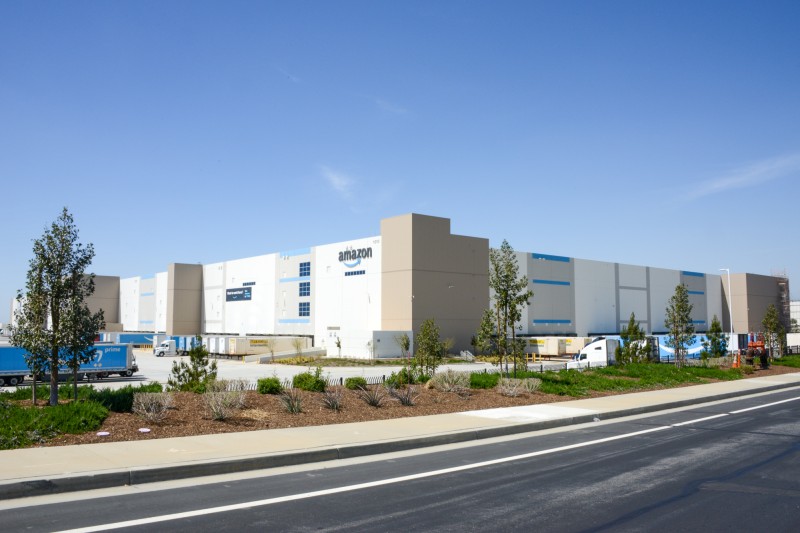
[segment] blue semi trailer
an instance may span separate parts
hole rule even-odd
[[[95,344],[95,354],[92,360],[80,366],[78,372],[78,380],[106,377],[115,374],[122,376],[131,376],[139,370],[130,344]],[[0,386],[12,386],[23,382],[26,377],[30,375],[30,370],[25,361],[25,350],[11,346],[0,346]],[[58,375],[68,378],[72,376],[71,370],[66,367],[60,367]]]

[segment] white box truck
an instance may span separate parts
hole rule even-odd
[[[603,337],[598,337],[584,347],[571,361],[567,363],[567,369],[582,369],[612,365],[615,363],[615,353],[620,344],[618,339],[610,339]]]

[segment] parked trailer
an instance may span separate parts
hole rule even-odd
[[[77,377],[81,380],[85,378],[100,378],[115,374],[129,377],[139,370],[135,357],[129,344],[98,344],[94,346],[95,354],[91,361],[80,365]],[[26,376],[30,375],[30,370],[25,361],[25,350],[11,346],[0,346],[0,379],[3,385],[16,385],[22,382]],[[59,370],[59,375],[67,379],[72,375],[72,371],[63,365]]]

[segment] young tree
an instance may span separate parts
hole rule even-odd
[[[522,309],[529,305],[529,301],[533,296],[533,292],[528,289],[529,281],[525,276],[519,277],[519,266],[513,249],[505,239],[499,249],[490,249],[489,284],[494,302],[494,321],[496,325],[496,343],[501,360],[501,365],[504,360],[508,374],[508,363],[507,358],[511,348],[516,345],[516,338],[515,325],[521,319]],[[509,332],[511,336],[511,343],[509,343]]]
[[[646,337],[644,331],[636,320],[634,311],[632,312],[627,326],[624,326],[620,334],[622,344],[618,347],[615,355],[618,364],[623,365],[640,362],[647,360],[649,348],[646,342]]]
[[[19,291],[17,298],[21,305],[15,316],[17,325],[12,331],[12,343],[28,352],[27,362],[32,373],[50,372],[50,405],[57,405],[58,399],[59,365],[66,365],[73,369],[92,358],[94,340],[104,323],[102,311],[93,314],[88,309],[86,300],[94,291],[93,274],[85,274],[94,256],[93,244],[84,245],[78,242],[78,232],[71,214],[64,208],[62,213],[33,245],[34,257],[30,260],[25,292]]]
[[[275,346],[275,340],[272,338],[268,338],[263,341],[265,347],[269,352],[271,356],[271,362],[274,363],[275,359],[274,360]]]
[[[710,326],[706,334],[706,340],[703,341],[703,350],[702,354],[704,360],[710,357],[714,358],[725,357],[727,353],[727,338],[723,332],[721,323],[716,315],[714,315]]]
[[[495,350],[495,315],[491,310],[486,309],[483,314],[479,328],[475,336],[475,344],[477,349],[484,353],[492,354]]]
[[[777,308],[772,304],[770,304],[762,321],[765,344],[771,357],[773,356],[773,349],[779,345],[780,331],[782,330]]]
[[[189,357],[189,362],[182,361],[173,361],[171,375],[168,379],[168,386],[173,390],[197,392],[201,393],[205,391],[206,384],[211,381],[215,381],[217,374],[217,363],[213,360],[209,365],[209,353],[202,343],[202,339],[198,334],[195,338],[191,348],[188,353]]]
[[[439,328],[435,323],[434,318],[424,320],[421,326],[415,342],[415,356],[414,365],[418,367],[422,372],[430,376],[434,374],[441,361],[444,349],[444,346],[440,339],[440,333]]]
[[[681,368],[684,363],[688,347],[695,342],[695,330],[691,318],[691,312],[693,307],[689,302],[688,291],[685,285],[681,284],[675,287],[675,292],[669,301],[666,311],[665,326],[668,332],[666,341],[666,345],[674,349],[676,361],[676,367]]]

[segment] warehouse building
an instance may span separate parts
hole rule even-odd
[[[167,271],[146,277],[121,278],[97,276],[97,290],[89,303],[92,308],[104,308],[109,329],[182,335],[279,335],[312,337],[314,346],[326,348],[329,354],[341,353],[357,357],[398,356],[397,335],[406,331],[411,337],[425,319],[434,318],[443,338],[454,339],[454,350],[470,349],[469,343],[491,301],[488,281],[489,239],[451,234],[450,219],[416,214],[409,214],[381,220],[379,235],[211,264],[169,264]],[[633,312],[647,333],[663,333],[666,307],[677,285],[683,283],[688,289],[696,331],[705,332],[715,314],[729,332],[731,314],[735,333],[757,331],[768,305],[785,305],[785,320],[788,327],[788,279],[748,274],[721,275],[596,261],[519,250],[516,255],[521,275],[526,277],[534,294],[516,333],[523,336],[588,336],[619,333]]]

